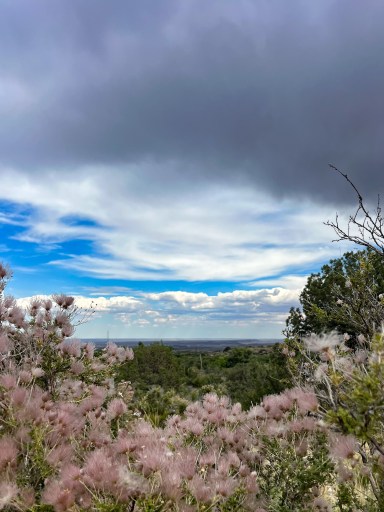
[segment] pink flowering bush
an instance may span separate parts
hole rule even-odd
[[[113,377],[120,364],[133,357],[133,351],[110,343],[99,356],[95,357],[95,347],[70,338],[73,333],[73,321],[77,311],[73,297],[58,295],[49,300],[33,300],[26,312],[21,309],[13,298],[4,295],[4,288],[10,274],[1,266],[0,327],[0,480],[0,508],[28,510],[40,503],[51,504],[55,510],[67,510],[76,502],[87,508],[92,501],[93,491],[87,487],[88,469],[92,467],[92,455],[96,456],[99,450],[110,442],[122,425],[128,421],[126,403],[130,393],[130,389],[115,389]],[[105,476],[102,487],[111,497],[120,491],[112,469],[109,473],[103,465]],[[79,471],[85,472],[81,484],[78,479]]]
[[[311,380],[276,395],[265,396],[261,403],[247,411],[212,392],[205,395],[203,399],[186,405],[184,413],[167,417],[162,428],[135,415],[130,406],[132,391],[128,383],[115,385],[114,377],[122,364],[133,357],[132,351],[110,343],[99,353],[92,344],[84,344],[72,338],[76,309],[74,298],[58,295],[49,300],[33,300],[27,311],[23,311],[13,298],[3,295],[9,273],[0,266],[0,511],[107,511],[112,512],[199,511],[226,512],[237,511],[264,512],[354,510],[380,510],[381,433],[381,412],[374,413],[372,423],[356,434],[355,428],[364,418],[364,401],[372,408],[381,406],[381,397],[374,380],[369,400],[358,394],[362,384],[369,386],[369,378],[381,379],[381,348],[371,354],[360,353],[339,355],[336,340],[330,348],[324,340],[311,340],[316,352],[305,351]],[[368,378],[360,382],[364,372]],[[344,414],[344,403],[349,414]]]
[[[304,380],[312,386],[319,400],[318,417],[323,419],[328,430],[329,450],[335,463],[337,485],[335,489],[340,504],[350,506],[352,510],[380,511],[384,509],[384,395],[383,391],[384,373],[384,333],[378,334],[369,339],[362,335],[357,336],[358,347],[352,349],[345,344],[350,340],[347,333],[342,336],[332,333],[319,336],[312,335],[294,343],[298,349],[298,356],[289,349],[290,339],[283,350],[289,359],[299,361],[302,372],[293,376],[298,384]]]

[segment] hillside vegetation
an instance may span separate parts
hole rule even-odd
[[[134,392],[131,405],[147,419],[156,425],[162,424],[170,414],[184,412],[188,402],[202,398],[206,393],[214,392],[222,396],[228,396],[232,402],[239,402],[245,410],[260,402],[264,395],[281,392],[291,382],[285,358],[279,345],[247,348],[227,348],[221,352],[176,352],[170,347],[157,343],[146,345],[140,343],[134,349],[134,358],[123,365],[118,374],[117,381],[131,381]]]

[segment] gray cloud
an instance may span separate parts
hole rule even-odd
[[[148,0],[103,2],[96,0],[52,2],[4,1],[0,21],[0,115],[0,165],[28,170],[77,172],[78,167],[98,164],[109,167],[116,178],[124,180],[124,172],[134,164],[140,180],[150,179],[150,185],[175,188],[208,181],[227,182],[235,180],[282,195],[301,194],[332,201],[353,196],[347,186],[326,168],[329,161],[347,170],[365,194],[373,196],[382,186],[384,123],[384,61],[382,57],[384,46],[384,3],[378,0],[324,0],[320,2],[273,0],[266,2],[261,0],[163,1]]]

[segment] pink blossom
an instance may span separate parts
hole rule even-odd
[[[256,475],[251,473],[251,474],[248,475],[245,480],[245,486],[248,492],[253,494],[257,494],[259,491],[259,486],[257,482]]]
[[[232,495],[236,489],[237,485],[237,484],[236,480],[232,477],[227,477],[225,478],[219,478],[215,480],[215,487],[216,493],[224,497],[228,497]]]
[[[306,439],[304,439],[297,443],[295,447],[295,452],[298,456],[302,457],[306,455],[308,450],[308,443]]]
[[[208,413],[212,413],[215,410],[219,403],[219,399],[217,395],[214,393],[207,393],[203,398],[203,407]]]
[[[18,420],[22,422],[26,422],[33,421],[38,425],[43,418],[44,412],[41,406],[41,402],[39,397],[34,396],[30,396],[29,400],[25,403],[23,407],[21,407],[14,412]]]
[[[237,416],[241,414],[242,412],[242,407],[240,403],[238,402],[233,404],[231,409],[231,413],[233,416]]]
[[[332,510],[332,505],[322,497],[318,497],[314,499],[313,504],[313,508],[315,511],[324,512],[331,512]]]
[[[155,431],[151,424],[143,420],[140,420],[136,425],[135,432],[137,436],[142,437],[154,438],[155,436]]]
[[[359,344],[361,345],[365,345],[367,342],[367,341],[364,335],[363,334],[359,334],[357,338]]]
[[[64,312],[59,312],[55,317],[55,326],[56,324],[59,328],[63,328],[66,324],[67,325],[69,321],[68,315]]]
[[[217,429],[217,437],[227,444],[234,444],[234,436],[233,432],[226,427],[221,427]]]
[[[43,301],[43,306],[46,311],[50,311],[52,308],[52,301],[49,299]]]
[[[5,296],[3,300],[3,304],[4,308],[8,309],[13,307],[16,305],[16,301],[14,297],[10,296]]]
[[[90,396],[83,400],[80,405],[80,411],[84,414],[85,414],[100,407],[102,405],[103,401],[102,400],[100,404],[100,399],[96,397]]]
[[[125,349],[125,359],[126,361],[135,359],[134,358],[134,352],[131,348],[127,347]]]
[[[62,383],[60,390],[60,394],[65,398],[69,397],[78,398],[84,395],[84,383],[79,380],[69,379],[65,379]],[[78,361],[72,361],[71,368],[73,363],[82,362]],[[75,366],[75,370],[79,370],[76,365]]]
[[[55,295],[53,296],[53,300],[55,301],[58,306],[66,310],[67,309],[74,304],[74,297],[63,295],[65,294],[58,294],[60,295]]]
[[[14,439],[8,436],[4,436],[0,438],[0,471],[4,470],[8,465],[13,465],[16,461],[18,453],[18,449],[16,443]]]
[[[88,455],[83,470],[83,479],[87,486],[101,490],[107,489],[111,490],[115,487],[119,480],[118,466],[115,465],[104,449],[98,449]]]
[[[289,390],[288,389],[287,393],[292,399],[296,401],[297,406],[299,410],[302,414],[313,411],[316,411],[318,407],[318,401],[315,393],[311,390],[297,387]]]
[[[90,360],[93,359],[94,355],[95,345],[92,343],[87,343],[83,348],[86,358]]]
[[[304,344],[308,350],[314,352],[318,352],[325,351],[329,349],[332,349],[341,343],[341,337],[335,331],[330,333],[320,335],[312,334],[303,340]]]
[[[67,323],[68,324],[64,324],[61,328],[61,333],[63,337],[69,337],[73,335],[75,331],[74,327],[71,324]]]
[[[60,480],[63,486],[67,488],[71,489],[75,491],[79,494],[83,494],[85,490],[84,486],[81,480],[82,474],[81,468],[67,461],[63,461],[64,463],[60,469]]]
[[[227,420],[230,421],[231,419],[229,413],[228,415],[228,410],[225,409],[221,407],[217,407],[215,410],[210,413],[207,417],[208,421],[212,423],[217,425],[222,424]]]
[[[115,398],[108,404],[107,413],[107,414],[110,419],[114,419],[120,416],[121,416],[127,412],[127,407],[125,403],[121,399],[117,398]]]
[[[219,405],[224,408],[228,408],[230,405],[230,401],[229,397],[225,396],[221,396],[219,399]]]
[[[175,462],[174,466],[182,477],[191,480],[194,474],[195,474],[196,464],[198,458],[198,454],[196,450],[192,447],[183,448],[175,454]]]
[[[93,385],[90,389],[92,398],[98,401],[98,403],[101,407],[107,395],[107,391],[104,387],[100,386]]]
[[[0,385],[6,389],[7,390],[9,390],[16,387],[17,385],[17,380],[15,376],[11,374],[7,373],[3,373],[5,374],[0,375]]]
[[[354,359],[357,364],[362,364],[366,362],[368,358],[369,354],[367,350],[358,350],[355,352]]]
[[[32,379],[32,375],[30,371],[22,370],[19,373],[19,381],[26,384],[30,382]]]
[[[108,342],[104,350],[105,350],[106,353],[111,356],[116,356],[116,355],[118,351],[118,347],[116,343],[112,342]]]
[[[96,424],[92,421],[92,429],[88,436],[88,441],[90,446],[93,445],[97,448],[102,448],[110,444],[111,440],[111,436],[108,427],[102,419],[100,423]]]
[[[21,490],[20,491],[20,498],[22,505],[23,503],[24,508],[28,510],[32,508],[35,503],[35,492],[33,488],[31,487],[27,487]]]
[[[10,277],[10,272],[1,262],[0,264],[0,279],[2,279],[2,280],[8,277]]]
[[[9,352],[13,348],[13,344],[11,340],[9,339],[7,335],[3,334],[1,335],[0,336],[0,354],[5,354]]]
[[[74,492],[70,489],[63,487],[60,482],[52,482],[47,485],[44,489],[42,496],[42,501],[47,504],[52,505],[55,511],[56,512],[64,512],[68,510],[75,502],[76,497]]]
[[[199,402],[195,402],[188,404],[188,405],[186,409],[186,415],[188,416],[192,415],[196,415],[200,412],[201,408],[201,406]]]
[[[265,428],[265,432],[266,432],[268,436],[275,437],[283,437],[286,432],[288,431],[287,424],[279,421],[274,420],[276,421],[271,421],[266,424]]]
[[[72,446],[68,444],[60,444],[54,448],[50,451],[46,457],[47,462],[53,467],[56,467],[64,462],[68,462],[72,456],[74,451]]]
[[[84,372],[85,368],[83,363],[80,361],[73,361],[71,364],[70,371],[75,375],[80,375]]]
[[[264,419],[266,416],[266,410],[261,406],[253,406],[248,412],[248,417],[251,418],[260,419]]]
[[[356,439],[351,435],[345,436],[341,435],[334,438],[331,444],[331,448],[330,452],[334,457],[342,459],[348,459],[353,458],[354,454],[358,451],[358,444]]]
[[[91,369],[95,372],[100,372],[106,369],[106,365],[100,362],[95,361],[95,362],[91,364]]]
[[[165,467],[169,464],[169,460],[167,452],[169,451],[160,445],[156,443],[151,443],[142,448],[139,453],[137,457],[137,461],[144,475],[147,476],[152,473],[157,471]]]
[[[43,376],[44,376],[45,373],[43,369],[39,367],[35,367],[31,369],[31,373],[34,378],[39,378]]]
[[[29,305],[29,312],[32,317],[35,317],[37,314],[42,304],[40,300],[38,299],[32,299]]]
[[[17,307],[19,306],[16,306],[12,307],[8,312],[8,318],[7,318],[9,322],[19,328],[23,327],[24,323],[24,313],[21,308]]]
[[[305,417],[291,422],[287,424],[288,429],[293,432],[297,433],[305,431],[313,431],[316,429],[317,425],[316,421],[314,418],[310,417]]]
[[[229,472],[230,468],[230,463],[226,457],[221,457],[218,462],[217,466],[217,470],[220,475],[223,476],[227,476]]]
[[[11,402],[17,407],[21,407],[19,406],[23,405],[27,398],[28,394],[28,392],[26,388],[18,387],[16,388],[10,392],[10,396]]]
[[[180,499],[182,495],[182,478],[180,474],[177,470],[177,468],[170,466],[172,467],[168,468],[161,473],[162,480],[161,485],[161,489],[164,494],[173,500],[176,501]]]
[[[62,342],[58,345],[58,347],[62,352],[63,354],[67,354],[74,357],[80,357],[81,355],[81,342],[78,340],[74,340],[70,339],[72,340],[66,340]]]
[[[201,466],[212,466],[216,464],[217,458],[217,454],[214,449],[210,449],[204,453],[200,456],[200,458],[199,462]]]
[[[188,418],[180,424],[180,427],[190,432],[194,435],[199,436],[203,434],[204,430],[204,426],[200,421],[199,419],[190,417],[191,418]]]
[[[192,479],[188,484],[189,489],[198,502],[208,503],[212,500],[214,495],[212,487],[208,486],[202,478],[198,475],[194,475]]]
[[[293,404],[293,398],[288,394],[283,393],[279,395],[270,395],[263,398],[262,406],[263,406],[269,417],[276,419],[282,418],[283,414],[291,408]]]
[[[139,474],[129,470],[126,466],[119,466],[118,471],[119,480],[119,484],[124,488],[129,490],[130,495],[143,494],[150,491],[149,486],[149,482],[143,476]]]
[[[133,452],[137,447],[137,442],[135,438],[131,436],[123,435],[119,435],[117,439],[115,441],[113,445],[113,448],[116,454],[120,455],[121,454],[127,454]]]
[[[236,452],[232,452],[232,451],[227,454],[227,459],[231,467],[237,468],[240,466],[241,462]]]
[[[12,504],[12,501],[17,497],[18,491],[16,484],[8,482],[1,482],[0,485],[0,510],[1,510],[8,506]]]
[[[17,442],[22,444],[25,443],[29,443],[31,440],[30,433],[30,429],[27,427],[20,427],[15,433],[14,435],[15,439]]]
[[[353,474],[352,470],[340,462],[341,463],[337,464],[337,469],[338,481],[342,483],[353,480]]]

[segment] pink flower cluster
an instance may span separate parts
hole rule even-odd
[[[116,395],[114,389],[70,378],[63,380],[55,395],[42,389],[34,379],[20,379],[20,374],[26,370],[16,370],[12,373],[2,373],[0,380],[0,399],[5,412],[1,420],[0,455],[0,479],[8,485],[3,490],[8,502],[24,510],[39,502],[49,504],[57,511],[92,509],[102,503],[132,504],[150,497],[164,500],[177,510],[197,510],[204,505],[220,506],[234,497],[244,510],[268,509],[268,497],[263,494],[260,472],[268,457],[268,452],[262,442],[263,435],[273,436],[277,439],[301,438],[304,432],[314,435],[319,428],[314,420],[306,415],[317,406],[310,391],[295,390],[288,394],[266,397],[262,406],[245,413],[238,404],[231,404],[227,398],[210,393],[202,401],[189,404],[184,417],[176,416],[170,417],[164,429],[159,429],[142,420],[135,420],[128,412],[126,403]]]

